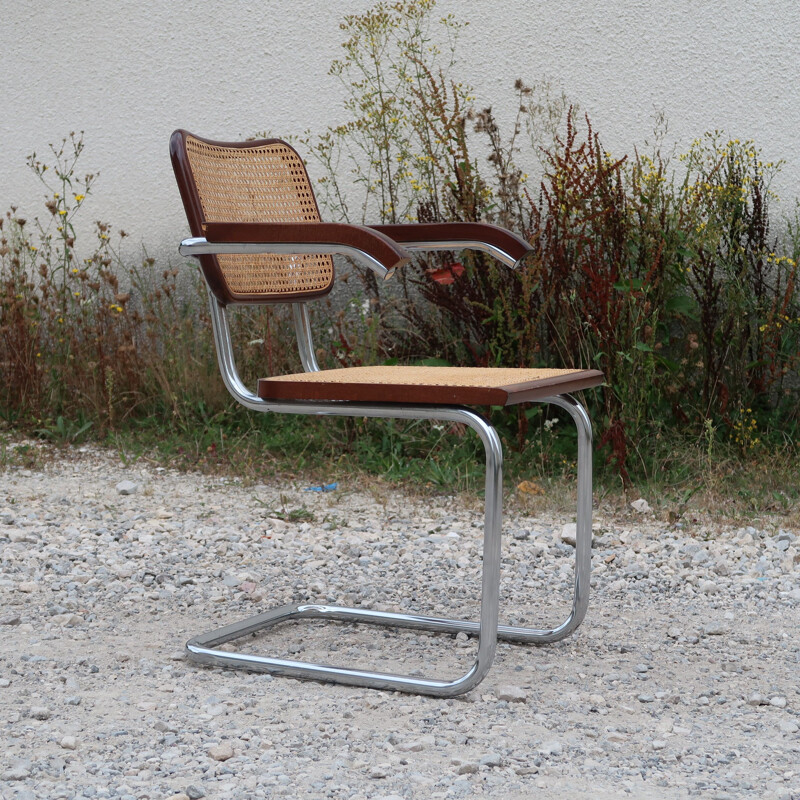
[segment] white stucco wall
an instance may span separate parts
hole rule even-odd
[[[326,71],[340,49],[339,18],[369,8],[372,0],[282,0],[195,2],[184,0],[67,0],[30,5],[3,0],[0,30],[0,210],[16,203],[27,214],[40,213],[42,190],[24,164],[28,152],[41,153],[71,130],[84,130],[87,146],[81,169],[101,172],[85,218],[100,218],[127,230],[155,255],[171,253],[186,229],[167,154],[168,137],[176,126],[221,139],[234,139],[267,129],[275,135],[321,130],[341,120],[342,88]],[[502,120],[514,113],[512,82],[550,76],[589,113],[607,148],[620,155],[651,136],[655,110],[664,110],[670,123],[668,139],[683,147],[706,130],[720,128],[739,138],[755,138],[767,159],[786,158],[787,164],[774,187],[784,198],[787,212],[800,191],[800,58],[796,55],[800,28],[800,4],[795,0],[708,1],[590,0],[440,0],[438,10],[471,22],[461,39],[461,79],[475,86],[479,104],[493,104]]]

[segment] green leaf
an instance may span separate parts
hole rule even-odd
[[[668,312],[679,314],[689,317],[693,317],[696,310],[696,305],[694,300],[690,297],[686,295],[675,295],[667,300],[665,304],[665,310]]]
[[[434,357],[429,358],[421,359],[414,362],[414,365],[419,366],[452,366],[451,363],[443,359]]]

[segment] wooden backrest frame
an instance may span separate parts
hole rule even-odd
[[[219,142],[198,137],[183,130],[176,130],[170,139],[170,153],[174,171],[192,235],[198,237],[205,237],[205,224],[209,222],[316,222],[320,220],[319,210],[302,159],[290,145],[278,139],[267,139],[242,142]],[[204,255],[199,258],[204,275],[214,295],[223,303],[268,303],[302,301],[326,295],[331,290],[334,278],[332,258],[326,255],[297,255],[256,254],[252,255]]]

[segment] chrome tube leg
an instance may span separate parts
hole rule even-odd
[[[306,303],[292,303],[293,322],[300,356],[302,365],[305,372],[316,372],[320,371],[316,358],[313,341],[308,309]]]
[[[561,624],[553,628],[542,629],[508,626],[500,626],[498,635],[501,640],[536,643],[545,643],[560,640],[572,633],[582,622],[588,608],[590,584],[592,524],[592,429],[589,417],[583,406],[570,395],[562,395],[539,401],[561,407],[569,413],[576,425],[578,433],[577,492],[575,566],[573,600],[570,614]]]
[[[433,617],[311,604],[284,606],[193,638],[187,644],[187,653],[192,660],[212,665],[243,668],[302,678],[309,678],[343,684],[450,697],[465,693],[476,686],[487,673],[495,655],[498,632],[502,491],[502,447],[496,431],[479,415],[469,409],[454,407],[380,407],[360,406],[357,410],[343,406],[316,412],[344,415],[438,419],[462,422],[475,430],[483,442],[486,455],[485,500],[480,622],[466,622]],[[479,637],[475,662],[464,675],[453,680],[439,680],[267,657],[214,649],[220,645],[286,621],[309,618],[367,623],[451,633],[464,631]],[[293,407],[294,413],[309,413],[310,407],[307,403],[305,408]]]

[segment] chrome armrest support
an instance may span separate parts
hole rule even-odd
[[[209,288],[210,309],[212,325],[220,372],[224,383],[229,392],[239,403],[252,410],[264,411],[269,407],[268,403],[246,387],[239,374],[236,366],[226,308],[223,304],[218,301]]]
[[[508,253],[495,245],[475,240],[454,240],[450,241],[429,241],[403,242],[403,247],[409,251],[433,251],[469,249],[484,252],[491,256],[512,269],[516,269],[522,259],[516,260]]]
[[[320,368],[316,360],[315,351],[310,323],[308,308],[305,303],[292,303],[293,318],[295,331],[302,365],[305,372],[319,372]]]
[[[355,247],[338,243],[280,243],[268,242],[210,243],[203,237],[191,237],[182,241],[179,247],[180,254],[186,257],[197,257],[203,255],[236,254],[262,254],[266,253],[292,255],[317,254],[332,254],[348,256],[371,269],[382,279],[387,280],[394,274],[394,268],[388,269],[375,258],[367,252]]]

